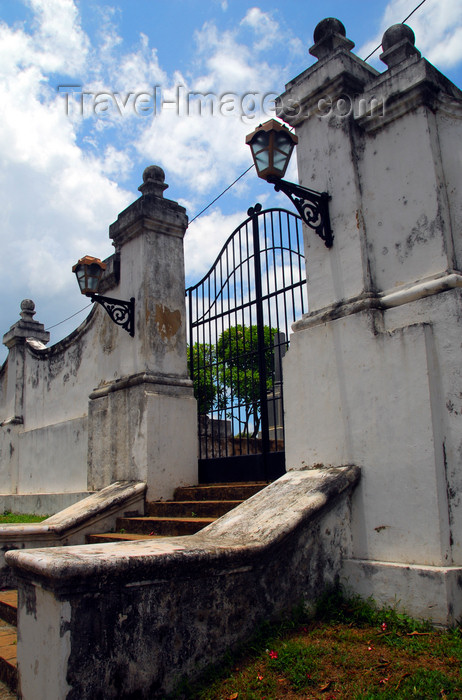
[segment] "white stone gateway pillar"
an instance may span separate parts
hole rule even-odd
[[[44,325],[33,318],[35,314],[35,303],[29,299],[24,299],[21,303],[20,320],[10,327],[9,331],[3,336],[3,342],[9,350],[8,362],[4,367],[5,371],[3,389],[0,393],[2,415],[0,421],[0,480],[2,491],[11,494],[16,494],[21,484],[19,465],[19,448],[18,439],[25,422],[25,393],[27,380],[26,367],[26,345],[44,347],[49,342],[50,334],[45,330]]]
[[[5,414],[1,422],[1,426],[23,424],[24,418],[25,359],[25,347],[27,342],[43,347],[50,341],[50,333],[44,329],[44,325],[35,320],[35,303],[29,299],[24,299],[21,303],[21,320],[15,323],[3,337],[3,344],[9,349],[8,362],[8,372],[6,386],[6,393],[3,410]]]
[[[183,238],[188,224],[184,207],[162,197],[166,188],[164,171],[158,166],[150,166],[143,172],[142,196],[120,214],[117,221],[110,226],[110,234],[120,258],[120,297],[127,299],[135,295],[135,338],[131,337],[109,321],[102,327],[98,341],[109,346],[116,342],[121,344],[118,354],[121,369],[115,379],[95,388],[89,397],[89,461],[88,486],[90,490],[99,489],[117,480],[140,480],[148,482],[148,499],[171,497],[176,486],[197,483],[197,408],[187,367],[185,292]]]
[[[290,348],[283,362],[287,469],[354,463],[362,468],[362,480],[354,496],[353,557],[344,564],[344,582],[363,595],[371,595],[381,603],[398,603],[409,612],[446,625],[462,615],[462,213],[460,187],[462,180],[462,93],[418,53],[411,28],[401,24],[384,33],[382,59],[389,68],[381,75],[351,52],[354,44],[346,38],[344,26],[336,19],[323,20],[316,28],[311,52],[319,61],[288,84],[279,101],[279,116],[295,127],[298,138],[298,166],[301,185],[331,194],[330,213],[335,243],[329,250],[311,229],[305,228],[309,311],[295,326]]]

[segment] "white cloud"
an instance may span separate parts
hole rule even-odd
[[[148,36],[140,32],[138,44],[132,51],[122,53],[122,41],[112,20],[112,13],[104,12],[103,16],[104,20],[99,34],[100,44],[91,48],[85,79],[81,81],[80,88],[73,92],[69,90],[69,99],[63,95],[62,100],[68,99],[70,116],[78,129],[81,121],[87,121],[89,127],[100,133],[108,129],[117,128],[117,134],[129,134],[130,140],[135,140],[137,132],[144,128],[145,114],[153,112],[156,85],[161,87],[168,85],[168,76],[160,66],[156,49],[150,48]]]
[[[241,27],[251,29],[255,37],[253,45],[253,50],[257,52],[261,52],[282,47],[287,56],[300,56],[304,54],[306,50],[302,41],[297,37],[282,23],[276,20],[272,12],[264,12],[258,7],[251,7],[241,21]]]
[[[44,320],[39,309],[47,307],[62,318],[68,315],[68,299],[75,284],[70,267],[81,255],[90,252],[105,258],[112,250],[106,229],[132,197],[110,180],[108,175],[121,175],[128,168],[126,156],[112,147],[98,157],[87,154],[78,146],[75,126],[65,115],[62,99],[48,82],[48,71],[63,71],[70,76],[83,69],[88,52],[89,40],[80,28],[76,6],[69,0],[28,0],[35,15],[33,30],[28,35],[23,29],[11,29],[4,23],[0,25],[0,87],[2,98],[0,105],[0,160],[0,205],[2,212],[0,275],[3,295],[11,298],[11,309],[2,311],[3,328],[9,326],[5,320],[12,312],[16,317],[21,298],[30,297],[39,302],[37,319]]]
[[[455,66],[462,58],[462,3],[458,0],[431,0],[420,7],[406,22],[414,31],[416,38],[416,46],[421,52],[424,58],[435,64],[441,70]],[[357,53],[362,57],[366,56],[381,43],[383,34],[391,25],[400,23],[414,8],[415,4],[409,0],[392,0],[386,7],[381,22],[380,34],[359,49]],[[381,48],[370,61],[377,64]],[[379,63],[380,67],[384,68],[383,64]]]
[[[113,75],[115,79],[114,85],[125,91],[139,92],[146,89],[151,90],[153,85],[161,85],[166,83],[167,79],[166,73],[160,68],[156,49],[149,49],[149,38],[141,32],[139,49],[135,52],[129,53],[122,56]]]
[[[174,76],[177,85],[181,85],[180,92],[175,92],[175,82],[163,97],[172,101],[169,109],[164,109],[143,132],[137,142],[137,151],[149,157],[183,182],[191,183],[196,197],[206,193],[218,193],[223,185],[227,185],[251,163],[249,151],[244,137],[260,122],[273,116],[271,98],[275,98],[279,86],[283,83],[281,66],[270,65],[257,58],[257,49],[252,49],[239,41],[239,30],[220,32],[214,23],[208,22],[195,34],[197,57],[189,80],[181,75]]]
[[[213,88],[222,92],[238,92],[278,90],[282,80],[282,67],[276,64],[270,65],[261,59],[258,48],[250,46],[239,40],[239,30],[219,32],[215,24],[208,21],[195,35],[198,52],[198,63],[196,67],[196,72],[204,68]]]
[[[212,265],[229,236],[240,223],[247,218],[247,214],[241,211],[229,216],[224,215],[218,208],[210,214],[204,215],[189,226],[185,238],[185,264],[187,277],[195,283],[199,281]]]
[[[462,60],[462,23],[460,26],[452,28],[446,39],[441,40],[435,47],[429,47],[427,57],[431,62],[436,64],[442,68],[446,67],[449,68],[454,66]]]
[[[34,60],[43,70],[67,73],[72,76],[82,69],[86,59],[89,43],[88,38],[80,27],[78,12],[73,0],[27,0],[35,15],[35,22],[36,30],[33,35]]]
[[[249,9],[245,16],[241,21],[241,25],[250,27],[259,39],[255,44],[255,49],[261,51],[270,47],[280,39],[281,33],[280,26],[272,17],[270,13],[265,13],[259,7],[254,7]]]
[[[239,118],[201,115],[179,116],[165,112],[153,121],[152,128],[145,130],[137,145],[139,152],[164,167],[169,175],[174,175],[194,191],[196,197],[201,194],[217,192],[225,184],[229,184],[236,176],[236,169],[243,169],[251,163],[249,150],[245,143],[245,135],[253,128],[243,124]]]
[[[114,71],[117,67],[117,57],[118,47],[123,44],[123,40],[118,31],[116,19],[120,19],[120,14],[114,7],[105,5],[104,7],[98,6],[97,9],[99,19],[97,32],[93,42],[92,51],[92,64],[91,69],[93,74],[98,77],[101,77],[101,72],[110,67]]]
[[[113,145],[109,145],[105,148],[104,157],[101,163],[101,172],[107,176],[113,178],[117,181],[124,181],[128,176],[131,170],[132,165],[132,161],[127,153],[116,149]]]

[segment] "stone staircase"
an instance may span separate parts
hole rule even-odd
[[[0,681],[10,688],[13,692],[16,691],[17,681],[17,631],[16,627],[17,621],[17,590],[0,591]]]
[[[146,502],[145,516],[117,518],[115,532],[89,535],[87,539],[87,543],[98,543],[128,540],[149,539],[157,537],[189,535],[197,532],[223,515],[266,486],[264,482],[251,483],[207,485],[191,487],[180,487],[175,490],[173,500],[167,501]]]
[[[266,486],[266,482],[208,485],[176,488],[172,501],[146,502],[145,516],[117,518],[115,532],[88,535],[87,540],[88,544],[129,540],[150,539],[158,537],[186,535],[193,534],[223,515]],[[15,693],[17,684],[17,632],[16,628],[17,612],[17,590],[5,590],[0,592],[0,682],[6,685]]]

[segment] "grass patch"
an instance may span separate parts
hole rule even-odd
[[[6,510],[0,517],[0,523],[32,523],[41,522],[50,516],[47,515],[23,514],[12,513]]]
[[[322,597],[313,612],[300,608],[290,617],[276,625],[263,624],[257,631],[254,638],[234,654],[228,654],[221,664],[210,669],[195,683],[184,683],[172,697],[199,700],[377,700],[460,700],[462,696],[462,633],[460,628],[444,631],[434,629],[428,622],[417,621],[391,608],[379,608],[371,601],[347,597],[339,590]]]

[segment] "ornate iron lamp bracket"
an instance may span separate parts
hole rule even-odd
[[[135,300],[134,296],[128,301],[108,297],[90,293],[86,295],[89,296],[93,302],[99,303],[106,311],[113,322],[120,326],[129,333],[131,337],[134,337],[134,320]]]
[[[314,191],[294,183],[273,177],[268,177],[267,181],[274,185],[275,191],[281,191],[289,197],[305,224],[314,230],[324,242],[327,249],[332,247],[334,238],[330,224],[330,218],[329,214],[328,203],[331,198],[329,194],[325,192],[321,193]]]

